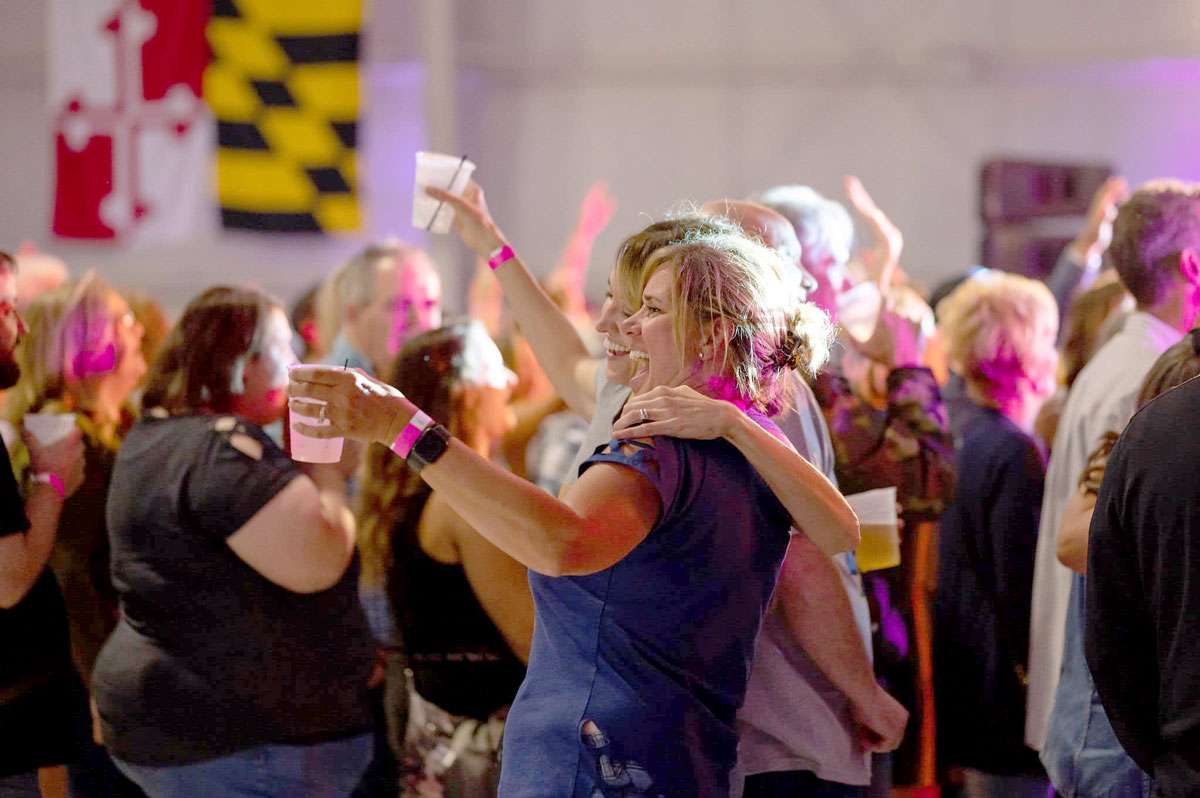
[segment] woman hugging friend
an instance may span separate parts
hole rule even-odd
[[[779,408],[787,371],[818,368],[827,349],[828,321],[799,301],[796,281],[771,250],[734,232],[690,235],[653,250],[633,285],[613,284],[614,294],[640,299],[640,308],[609,308],[600,323],[613,355],[632,361],[631,387],[641,396],[661,389],[694,393],[706,402],[723,402],[755,428],[705,440],[645,436],[608,444],[589,456],[560,501],[509,474],[437,423],[398,389],[360,373],[317,367],[297,368],[290,387],[294,412],[331,420],[328,428],[307,427],[306,435],[344,435],[393,448],[463,522],[529,570],[537,619],[527,673],[507,720],[501,790],[504,795],[623,794],[724,795],[736,754],[735,712],[743,699],[754,641],[794,524],[811,531],[819,545],[833,551],[853,546],[858,533],[853,514],[830,483],[784,445],[768,415]],[[503,269],[525,271],[488,215],[477,185],[465,200],[455,197],[459,232],[471,247]],[[788,460],[792,481],[778,500],[771,490],[782,483],[752,461]],[[587,393],[587,380],[578,380],[568,402]]]

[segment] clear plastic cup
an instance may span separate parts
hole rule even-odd
[[[304,424],[317,427],[330,426],[330,421],[302,415],[294,412],[289,405],[288,409],[290,438],[290,451],[292,459],[299,462],[316,463],[337,463],[341,460],[345,437],[325,438],[315,438],[304,434],[297,429],[297,424]],[[303,401],[321,405],[326,403],[315,399],[304,399]],[[294,364],[289,367],[289,372],[296,368],[303,367],[307,364]]]
[[[901,564],[901,554],[896,507],[896,487],[887,487],[851,495],[845,497],[859,519],[861,538],[856,554],[856,560],[860,571],[865,572],[895,567]]]
[[[412,226],[442,235],[450,231],[454,213],[453,207],[426,195],[425,188],[430,186],[443,189],[455,194],[461,194],[468,184],[475,168],[474,163],[462,157],[431,152],[417,151],[412,214]]]
[[[66,438],[76,427],[76,416],[72,413],[38,413],[24,415],[23,424],[25,428],[36,440],[41,446],[50,446]]]

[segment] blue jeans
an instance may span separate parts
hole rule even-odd
[[[353,791],[372,756],[372,735],[365,734],[350,738],[312,745],[264,745],[211,760],[186,765],[153,767],[132,764],[113,758],[117,766],[152,798],[194,798],[198,796],[228,796],[232,798],[345,798]]]
[[[1068,607],[1062,667],[1045,742],[1040,753],[1040,758],[1053,785],[1061,798],[1150,798],[1153,784],[1149,776],[1139,769],[1117,740],[1094,686],[1084,657],[1082,632],[1084,617],[1085,577],[1074,573]]]
[[[757,774],[746,777],[742,798],[843,798],[864,798],[867,788],[822,780],[810,771],[785,771]]]

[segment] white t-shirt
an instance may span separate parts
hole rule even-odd
[[[1132,416],[1143,380],[1158,356],[1183,337],[1177,329],[1142,311],[1131,313],[1121,330],[1102,347],[1078,376],[1069,393],[1055,437],[1046,477],[1035,562],[1030,637],[1025,743],[1039,751],[1043,746],[1061,669],[1071,572],[1057,561],[1056,542],[1063,509],[1075,490],[1088,457],[1106,431],[1121,431]]]

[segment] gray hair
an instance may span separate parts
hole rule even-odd
[[[328,277],[319,290],[316,305],[318,335],[323,349],[327,351],[340,331],[345,318],[345,308],[367,306],[375,297],[380,264],[391,261],[399,261],[412,254],[423,252],[419,248],[396,239],[387,239],[368,245]]]
[[[853,224],[849,213],[841,203],[828,199],[808,186],[792,184],[773,187],[750,198],[778,212],[791,222],[802,248],[801,262],[807,267],[829,260],[838,265],[844,265],[849,261],[853,243]]]

